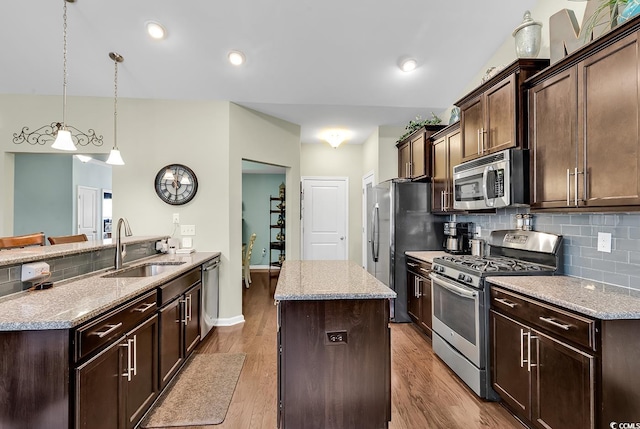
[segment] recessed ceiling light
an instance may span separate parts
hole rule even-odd
[[[410,59],[406,59],[401,62],[400,67],[403,72],[409,72],[415,70],[417,66],[417,61],[412,58],[408,58]]]
[[[245,61],[245,57],[243,53],[239,51],[230,51],[228,55],[229,62],[232,64],[237,66],[242,65]]]
[[[166,35],[166,31],[164,27],[160,24],[156,22],[150,21],[146,23],[147,33],[154,39],[159,40],[164,39]]]

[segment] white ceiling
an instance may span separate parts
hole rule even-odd
[[[348,128],[352,133],[351,143],[362,143],[378,125],[404,125],[418,114],[425,118],[450,106],[481,68],[521,21],[524,10],[533,7],[535,0],[469,0],[447,1],[409,0],[392,1],[338,0],[311,1],[307,0],[78,0],[68,4],[68,95],[112,97],[114,66],[107,53],[114,50],[124,56],[125,61],[119,67],[119,97],[131,98],[228,100],[301,125],[302,143],[320,142],[318,135],[326,128]],[[2,42],[0,94],[62,95],[62,20],[63,0],[14,0],[6,3],[0,16],[0,33]],[[158,21],[168,29],[168,37],[162,41],[151,40],[145,33],[145,21]],[[246,65],[237,68],[226,61],[227,52],[234,49],[243,51],[247,58]],[[418,59],[418,68],[410,73],[402,73],[397,66],[400,59],[409,56]]]

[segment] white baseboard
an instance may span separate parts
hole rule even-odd
[[[240,316],[236,316],[229,318],[218,318],[214,324],[214,326],[231,326],[246,322],[243,315],[238,315]]]
[[[268,270],[269,266],[270,265],[250,265],[250,269],[263,269]]]

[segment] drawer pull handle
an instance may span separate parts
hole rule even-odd
[[[418,265],[419,264],[408,262],[407,261],[407,265],[409,265],[411,267],[417,267]]]
[[[496,301],[505,305],[511,308],[514,308],[518,305],[505,299],[499,298],[495,298],[495,302]]]
[[[430,273],[430,270],[426,269],[421,267],[420,270],[427,273]]]
[[[92,335],[96,335],[100,338],[102,338],[111,333],[122,326],[124,322],[120,322],[120,323],[113,325],[107,325],[105,326],[109,328],[107,330],[100,332],[96,332],[92,333]]]
[[[143,313],[145,312],[156,305],[155,303],[148,303],[146,304],[133,310],[135,311]]]
[[[545,322],[554,326],[568,331],[572,325],[564,324],[557,322],[551,318],[547,318],[540,315],[539,319]]]

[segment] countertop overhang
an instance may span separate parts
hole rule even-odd
[[[620,287],[585,279],[560,275],[558,276],[496,276],[487,278],[490,283],[547,302],[551,303],[584,315],[603,320],[632,319],[640,319],[640,291]]]
[[[274,297],[275,301],[296,300],[330,300],[353,299],[385,299],[396,298],[396,293],[381,282],[357,264],[351,261],[296,261],[286,260],[281,269]]]
[[[39,291],[24,292],[9,296],[0,300],[0,331],[67,329],[77,326],[174,278],[220,255],[220,252],[196,252],[188,255],[160,255],[138,260],[124,266],[126,267],[140,265],[150,262],[184,262],[184,264],[170,266],[166,271],[150,277],[112,278],[103,277],[109,270],[98,271],[79,277],[55,283],[52,288]]]

